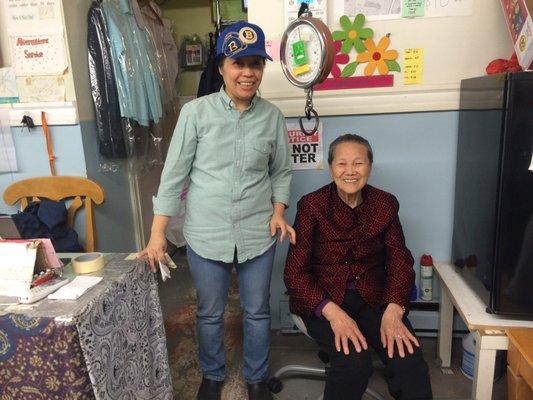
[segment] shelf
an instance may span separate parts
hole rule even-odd
[[[25,103],[1,104],[0,109],[9,109],[9,122],[10,126],[22,126],[21,122],[23,115],[29,115],[33,120],[35,125],[42,125],[41,120],[41,112],[45,112],[48,125],[74,125],[79,123],[76,102],[72,101],[68,102],[55,102]]]

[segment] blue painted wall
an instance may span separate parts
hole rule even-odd
[[[114,162],[119,166],[118,171],[110,173],[101,168],[104,161],[98,154],[96,144],[95,125],[94,120],[80,123],[79,125],[59,126],[50,126],[50,134],[52,138],[54,153],[56,157],[56,174],[60,176],[80,176],[89,178],[100,184],[105,192],[105,204],[95,206],[95,218],[97,237],[97,250],[107,252],[128,252],[136,250],[129,184],[128,179],[128,169],[126,163],[119,161]],[[47,150],[42,129],[40,125],[29,132],[27,128],[11,127],[18,164],[18,172],[10,173],[0,173],[0,193],[4,192],[5,188],[15,181],[32,177],[50,175]],[[85,235],[85,227],[83,209],[76,218],[75,228],[83,243]],[[10,207],[0,200],[0,213],[12,214],[18,211],[18,207]]]
[[[417,260],[423,252],[429,252],[438,260],[449,260],[451,245],[458,112],[440,112],[324,117],[324,154],[333,139],[343,133],[357,133],[367,138],[374,148],[375,159],[370,183],[395,194],[400,202],[400,216],[408,246]],[[99,242],[102,251],[131,251],[134,246],[132,213],[126,171],[123,165],[120,173],[110,174],[101,171],[94,138],[94,122],[85,122],[80,125],[51,127],[58,174],[87,176],[99,182],[106,191],[106,204],[95,209]],[[49,174],[47,154],[41,128],[35,128],[31,134],[18,128],[12,128],[19,165],[19,173],[0,173],[0,193],[13,181],[29,177]],[[293,175],[291,202],[286,215],[291,224],[294,219],[297,202],[301,196],[326,184],[330,181],[328,168],[321,170],[295,171]],[[282,277],[287,247],[287,242],[278,246],[272,280],[271,301],[273,328],[280,328],[280,301],[286,300]],[[17,211],[0,202],[0,212],[7,213]],[[287,122],[296,122],[293,118]]]
[[[26,128],[16,127],[11,128],[18,164],[18,172],[10,173],[0,173],[0,192],[3,192],[8,185],[15,181],[32,177],[50,175],[48,156],[42,127],[38,126],[30,131]],[[79,125],[69,125],[65,126],[50,126],[49,129],[53,144],[54,153],[56,157],[55,163],[57,175],[86,176],[86,168],[80,129]],[[0,212],[5,213],[17,210],[15,208],[9,207],[1,200],[0,205]]]
[[[349,116],[323,118],[324,142],[324,154],[326,159],[327,150],[333,139],[344,133],[356,133],[368,139],[374,149],[374,165],[369,183],[396,195],[400,203],[400,217],[408,246],[417,261],[424,252],[432,254],[435,260],[449,260],[451,247],[458,112],[437,112]],[[330,182],[329,170],[294,170],[290,206],[286,213],[287,218],[292,224],[295,215],[297,201],[304,195]],[[280,302],[286,300],[284,284],[282,278],[285,258],[288,246],[286,242],[278,246],[272,280],[271,303],[273,318],[272,323],[274,328],[279,328]],[[293,118],[286,122],[297,122]],[[418,268],[415,263],[415,269],[418,275]]]

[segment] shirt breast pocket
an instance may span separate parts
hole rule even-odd
[[[271,151],[271,144],[266,141],[254,141],[248,148],[246,156],[246,165],[247,169],[254,171],[264,171],[267,169],[270,155]]]

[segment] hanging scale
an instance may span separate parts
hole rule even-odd
[[[298,18],[289,24],[282,37],[280,51],[280,59],[283,71],[286,77],[292,84],[305,90],[306,94],[305,116],[308,122],[314,117],[316,121],[313,128],[310,132],[304,128],[302,115],[299,118],[299,124],[302,132],[307,135],[312,135],[318,130],[319,118],[317,111],[313,108],[313,86],[324,81],[330,73],[333,64],[334,48],[332,36],[327,26],[320,20],[313,17],[306,3],[302,3],[298,14]]]

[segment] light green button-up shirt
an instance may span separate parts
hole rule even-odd
[[[239,263],[263,254],[276,240],[270,234],[269,223],[273,210],[273,201],[288,205],[290,195],[291,165],[285,120],[280,110],[269,102],[255,95],[250,107],[241,113],[236,109],[228,96],[222,88],[220,92],[199,98],[184,105],[174,132],[163,171],[157,196],[153,198],[154,214],[172,216],[179,212],[179,198],[186,177],[190,176],[184,232],[187,242],[196,253],[205,258],[233,263],[235,247]]]

